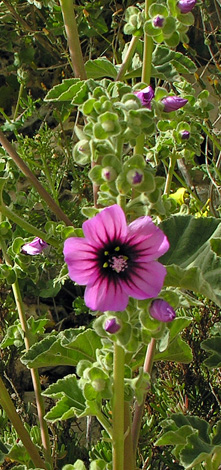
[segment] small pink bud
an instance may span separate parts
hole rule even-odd
[[[118,332],[121,327],[118,323],[117,324],[116,318],[110,318],[112,319],[107,319],[105,323],[105,331],[111,334],[114,334]]]
[[[158,15],[154,17],[152,22],[154,27],[161,28],[163,27],[164,23],[165,20],[163,16],[159,15]]]
[[[164,98],[160,101],[164,104],[164,112],[170,112],[175,111],[183,107],[188,101],[189,100],[176,96],[168,96]]]
[[[162,322],[171,322],[176,316],[174,309],[172,308],[170,304],[162,299],[157,299],[152,302],[149,310],[150,314],[153,318]]]
[[[151,109],[151,100],[153,99],[154,95],[154,91],[151,86],[147,86],[147,87],[139,91],[135,91],[134,94],[140,99],[142,106],[147,107],[145,108]]]
[[[184,140],[188,140],[190,136],[190,132],[188,130],[184,130],[180,132],[181,139]]]
[[[49,246],[47,243],[38,237],[35,237],[33,241],[22,246],[21,251],[22,253],[30,255],[36,255],[40,254],[43,250]]]
[[[178,7],[183,14],[190,12],[194,7],[196,3],[196,0],[179,0],[177,4]]]
[[[128,182],[132,185],[138,185],[143,182],[144,176],[143,171],[139,169],[131,169],[127,174],[127,178]]]

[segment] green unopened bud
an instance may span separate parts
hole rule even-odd
[[[115,122],[111,120],[109,120],[102,123],[102,125],[103,129],[107,132],[113,132],[115,128]]]
[[[117,176],[117,172],[116,171],[113,167],[109,166],[108,166],[102,169],[102,178],[108,182],[114,181],[115,180]]]
[[[144,178],[144,174],[142,170],[138,169],[134,168],[136,169],[131,169],[127,174],[127,180],[132,186],[136,186],[140,185],[143,182]]]
[[[105,380],[104,380],[100,378],[101,379],[96,379],[92,381],[92,387],[93,387],[95,391],[100,392],[102,392],[105,388]]]
[[[91,152],[89,142],[87,139],[82,139],[74,146],[73,153],[73,157],[76,162],[83,165],[88,163],[90,160],[90,156]]]

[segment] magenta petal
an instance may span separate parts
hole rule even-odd
[[[140,217],[129,225],[128,230],[128,240],[130,245],[134,248],[136,248],[137,254],[138,256],[137,261],[144,261],[156,259],[163,255],[169,248],[169,244],[168,240],[166,236],[160,228],[155,225],[150,217]]]
[[[125,292],[130,296],[140,300],[155,297],[157,296],[163,287],[164,279],[166,275],[166,268],[160,263],[156,261],[152,261],[148,263],[140,263],[139,267],[135,269],[133,273],[131,273],[130,279],[122,282]]]
[[[90,219],[83,223],[83,229],[86,239],[93,244],[102,245],[107,242],[114,239],[123,242],[125,237],[127,233],[127,225],[125,216],[124,212],[121,207],[115,204],[111,206],[104,209],[94,217]]]
[[[85,299],[85,303],[90,309],[94,310],[98,310],[102,312],[108,311],[123,311],[126,307],[128,303],[128,295],[124,291],[120,283],[116,285],[106,279],[101,278],[92,284],[87,285],[84,298]]]
[[[64,245],[64,250],[63,250],[65,261],[68,265],[69,275],[72,280],[76,282],[80,285],[85,285],[90,281],[97,277],[96,261],[95,260],[96,255],[93,248],[89,245],[85,239],[76,237],[76,238],[72,237],[65,240]]]

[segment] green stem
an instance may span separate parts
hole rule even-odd
[[[51,245],[57,248],[59,247],[59,242],[58,242],[50,237],[49,239],[47,233],[43,232],[27,222],[19,216],[13,212],[7,207],[3,205],[0,205],[0,213],[2,214],[10,220],[21,227],[26,231],[29,233],[46,241]]]
[[[124,370],[125,352],[123,348],[119,345],[115,343],[114,346],[114,359],[113,382],[113,470],[124,470]]]
[[[144,150],[144,146],[145,138],[144,134],[140,134],[137,138],[136,141],[136,145],[134,149],[134,154],[138,154],[143,155]]]
[[[54,213],[58,219],[64,221],[66,225],[71,226],[73,225],[70,219],[66,216],[62,210],[56,203],[46,190],[44,188],[32,172],[21,158],[17,153],[11,144],[8,140],[4,135],[0,129],[0,142],[10,156],[16,164],[21,171],[29,178],[32,184]]]
[[[47,425],[44,419],[45,411],[44,402],[41,393],[41,388],[38,370],[34,369],[30,369],[36,400],[39,421],[42,441],[43,448],[46,461],[51,467],[52,463],[50,447],[50,442]],[[24,334],[24,340],[26,351],[28,351],[33,342],[32,336],[27,323],[25,311],[23,303],[19,286],[18,280],[16,279],[15,283],[12,284],[12,288],[17,309],[22,330]],[[6,245],[4,239],[0,236],[0,245],[2,250],[3,256],[7,265],[14,266],[10,258],[7,253]]]
[[[144,35],[144,51],[143,56],[142,77],[142,81],[148,84],[149,85],[150,84],[151,74],[152,56],[153,46],[153,41],[151,36],[148,36],[145,32]],[[150,6],[153,2],[155,0],[145,0],[145,19],[148,21],[149,17],[148,11]]]
[[[106,431],[110,437],[111,438],[113,433],[112,430],[112,428],[109,423],[108,420],[100,410],[98,409],[96,413],[96,417],[101,424],[102,426]]]
[[[17,116],[19,107],[20,105],[20,101],[23,91],[24,88],[24,84],[22,83],[20,83],[19,91],[18,96],[16,107],[14,112],[13,121],[15,121]]]
[[[174,170],[177,158],[176,157],[176,153],[172,153],[171,157],[169,159],[169,164],[167,176],[165,185],[164,194],[169,195],[170,193],[170,192]]]
[[[69,49],[73,69],[75,76],[85,81],[87,78],[85,69],[83,59],[79,37],[78,32],[75,16],[74,9],[73,0],[60,0],[60,2],[63,18],[65,28],[66,32]]]
[[[118,81],[122,80],[132,60],[137,44],[139,37],[133,36],[132,38],[126,54],[126,55],[122,64],[116,78],[116,81]]]
[[[124,470],[135,470],[135,464],[133,450],[133,445],[131,429],[131,409],[130,404],[129,402],[125,402],[124,411],[124,429],[125,433],[124,452]]]
[[[138,442],[141,427],[143,412],[145,404],[146,394],[145,394],[143,398],[143,401],[140,406],[136,401],[135,408],[134,417],[132,425],[132,438],[134,453],[134,458],[136,457],[136,453]],[[144,365],[144,371],[150,374],[152,369],[153,362],[156,346],[156,339],[152,338],[148,346],[145,360]]]
[[[26,449],[32,460],[34,465],[38,468],[46,469],[46,466],[43,460],[42,460],[36,447],[31,440],[29,434],[25,428],[20,418],[15,409],[14,405],[2,380],[0,376],[0,391],[1,389],[0,398],[0,403],[2,407],[5,411],[8,417],[12,423],[18,435]]]

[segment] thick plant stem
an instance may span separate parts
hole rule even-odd
[[[44,451],[45,461],[51,465],[52,463],[50,447],[50,443],[46,421],[44,420],[45,410],[44,402],[41,393],[41,388],[38,370],[34,369],[30,369],[35,396],[40,427],[42,443]],[[24,333],[24,339],[26,350],[30,350],[29,349],[32,343],[30,332],[28,327],[25,314],[24,307],[21,296],[18,280],[16,280],[12,287],[13,292],[22,329]]]
[[[125,402],[124,409],[124,430],[125,434],[124,449],[124,470],[135,470],[135,463],[133,451],[133,446],[131,430],[131,409],[130,404],[129,402]]]
[[[169,166],[166,181],[165,185],[164,194],[169,195],[170,193],[171,185],[174,172],[174,170],[177,158],[175,153],[173,153],[170,158],[169,161]]]
[[[124,375],[125,353],[124,349],[119,345],[115,343],[114,346],[114,353],[113,388],[113,470],[124,470]]]
[[[45,241],[46,241],[53,246],[58,248],[59,246],[59,242],[58,242],[50,237],[51,238],[48,238],[47,233],[43,232],[27,222],[15,213],[11,211],[8,207],[2,204],[0,204],[0,213],[2,214],[10,220],[18,225],[28,232],[36,237],[38,237]]]
[[[133,36],[132,38],[126,54],[126,55],[122,64],[116,78],[116,81],[118,81],[122,80],[130,64],[134,53],[136,48],[139,37]]]
[[[45,411],[44,402],[41,393],[41,388],[39,376],[37,369],[30,369],[36,401],[41,434],[43,448],[46,462],[51,466],[52,464],[49,435],[47,425],[44,419]],[[28,327],[27,321],[18,281],[16,278],[16,282],[12,284],[12,288],[17,309],[21,326],[24,336],[24,341],[26,350],[28,351],[33,342],[32,339],[31,333]],[[0,238],[0,244],[3,254],[4,259],[7,265],[13,266],[13,264],[7,253],[6,247],[4,239]]]
[[[148,36],[145,32],[144,35],[144,49],[143,58],[142,77],[142,81],[148,84],[149,85],[150,84],[151,74],[152,56],[153,46],[153,41],[151,36]],[[153,2],[155,0],[145,0],[145,19],[148,20],[149,16],[148,11],[150,6]]]
[[[134,458],[136,457],[136,453],[138,442],[140,432],[143,413],[145,403],[146,395],[146,393],[143,398],[143,402],[139,406],[137,402],[135,405],[135,410],[133,422],[132,427],[132,438],[134,453]],[[148,346],[145,360],[144,365],[144,371],[150,374],[152,369],[153,361],[155,352],[156,344],[156,339],[152,338]]]
[[[0,129],[0,142],[10,156],[24,175],[28,177],[32,184],[41,196],[45,201],[56,216],[57,216],[58,220],[62,220],[65,224],[69,226],[73,225],[71,221],[64,213],[61,209],[56,203],[50,195],[44,188],[32,172],[21,158],[17,153],[11,144],[8,140],[4,135]]]
[[[4,384],[0,376],[0,391],[1,389],[0,398],[0,404],[5,411],[8,417],[12,423],[18,435],[30,456],[34,464],[37,468],[41,468],[46,469],[46,466],[44,462],[41,458],[39,454],[38,450],[31,440],[29,434],[25,428],[20,418],[15,409],[14,405]]]
[[[73,0],[60,0],[60,2],[63,18],[65,28],[66,32],[69,49],[73,70],[76,77],[86,81],[87,78],[86,73],[84,65],[83,59],[80,42],[77,27],[74,10]]]

